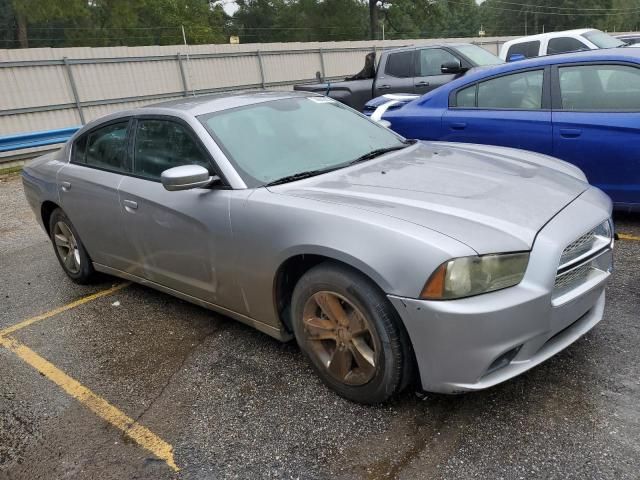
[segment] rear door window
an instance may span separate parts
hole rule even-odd
[[[398,78],[408,78],[414,76],[414,50],[405,51],[391,54],[388,57],[385,69],[385,74]]]
[[[577,39],[569,37],[559,37],[557,38],[553,38],[549,40],[547,48],[547,54],[558,54],[568,52],[578,51],[585,50],[590,50],[584,43]]]
[[[527,58],[531,58],[539,56],[540,41],[531,41],[529,42],[523,42],[514,44],[510,46],[508,50],[506,59],[508,60],[514,54],[520,54]]]
[[[124,172],[128,171],[126,156],[127,130],[129,122],[128,121],[113,123],[89,132],[86,137],[76,142],[74,154],[74,161],[98,168],[118,172]],[[81,161],[84,156],[84,162]]]
[[[182,165],[201,165],[213,173],[212,167],[207,155],[186,127],[179,123],[168,120],[158,119],[139,119],[137,123],[134,152],[134,164],[133,173],[138,176],[154,180],[159,180],[162,172],[170,168]]]
[[[624,65],[583,65],[579,66],[558,67],[561,102],[562,110],[621,111],[640,111],[640,68]]]

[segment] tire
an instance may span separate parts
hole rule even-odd
[[[314,267],[304,274],[295,287],[292,297],[291,322],[298,345],[324,383],[343,397],[358,403],[375,404],[385,402],[409,384],[413,369],[413,355],[408,337],[394,308],[380,289],[364,275],[348,267],[330,262],[325,262]]]
[[[88,284],[96,277],[95,272],[90,258],[74,226],[62,210],[59,207],[52,212],[49,221],[49,226],[50,238],[57,258],[62,268],[70,279],[79,284]]]

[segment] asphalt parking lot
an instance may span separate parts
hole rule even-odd
[[[146,478],[158,479],[279,478],[323,479],[526,478],[640,478],[640,215],[617,216],[616,270],[609,288],[605,318],[593,331],[560,354],[526,374],[488,391],[460,396],[428,395],[422,399],[410,391],[386,406],[368,407],[350,403],[328,391],[311,371],[294,344],[282,344],[237,322],[155,291],[112,279],[84,288],[70,282],[57,263],[48,239],[38,226],[24,198],[18,175],[0,179],[0,479],[99,478],[103,479]]]

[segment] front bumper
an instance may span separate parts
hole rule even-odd
[[[555,278],[563,249],[574,240],[609,217],[611,209],[610,201],[595,189],[590,189],[557,215],[539,232],[532,250],[525,277],[519,285],[499,291],[464,299],[449,301],[429,301],[388,296],[400,315],[412,341],[423,390],[444,393],[459,393],[487,388],[516,376],[546,360],[571,344],[591,329],[602,319],[605,301],[605,287],[610,275],[613,256],[611,248],[604,249],[590,259],[598,266],[598,274],[559,297],[554,291]]]

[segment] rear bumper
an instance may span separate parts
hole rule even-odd
[[[488,388],[518,375],[548,359],[578,339],[592,328],[602,319],[605,302],[605,288],[609,278],[613,258],[612,249],[606,248],[590,258],[598,267],[597,274],[560,297],[554,290],[555,278],[562,250],[574,240],[610,216],[611,203],[607,199],[601,198],[598,191],[589,190],[552,220],[538,234],[523,281],[518,286],[474,297],[451,301],[429,301],[388,296],[400,315],[412,341],[423,390],[442,393],[458,393]]]

